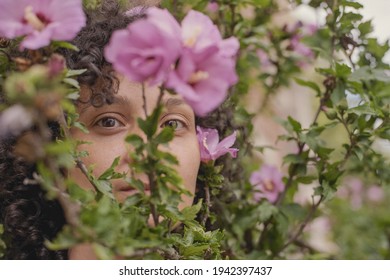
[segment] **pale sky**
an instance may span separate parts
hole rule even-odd
[[[390,7],[390,0],[359,0],[359,2],[364,5],[362,12],[363,15],[367,20],[372,18],[374,27],[374,33],[377,37],[381,39],[381,42],[383,42],[387,39],[390,39],[390,17],[389,13]]]

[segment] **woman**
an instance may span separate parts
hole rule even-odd
[[[133,82],[113,70],[112,66],[104,58],[103,51],[114,31],[125,28],[129,23],[143,16],[143,8],[124,13],[115,1],[106,1],[100,10],[87,12],[87,25],[78,34],[72,43],[79,48],[79,52],[66,50],[62,52],[70,69],[88,69],[77,78],[81,86],[80,97],[76,103],[81,122],[85,124],[90,133],[75,129],[70,130],[71,138],[90,143],[81,145],[78,149],[87,151],[89,155],[82,160],[87,167],[94,165],[93,174],[97,176],[104,172],[119,155],[120,159],[115,171],[121,173],[128,173],[131,165],[128,147],[123,141],[127,134],[137,134],[145,139],[135,120],[145,117],[145,111],[152,112],[157,103],[159,92],[158,87],[148,87],[144,90],[141,84]],[[51,251],[44,244],[45,240],[52,240],[66,223],[62,207],[57,201],[47,200],[40,186],[26,184],[25,178],[31,178],[36,170],[35,164],[28,163],[15,156],[12,152],[15,139],[7,139],[0,144],[0,205],[1,217],[0,221],[4,226],[5,231],[4,236],[7,244],[6,259],[66,259],[95,258],[89,245],[77,246],[68,251]],[[194,110],[179,96],[166,93],[162,100],[165,108],[159,120],[160,129],[168,125],[173,128],[175,136],[166,149],[176,157],[179,163],[176,170],[183,180],[184,187],[191,195],[183,195],[179,209],[193,204],[197,183],[197,177],[200,164],[200,153],[197,136]],[[118,201],[122,202],[130,195],[135,194],[135,188],[119,179],[112,181],[113,194]],[[87,177],[76,167],[68,171],[70,178],[76,183],[86,189],[94,189]],[[59,125],[53,121],[51,128],[53,140],[60,138]],[[141,174],[135,176],[144,183],[146,193],[150,193],[147,177]]]

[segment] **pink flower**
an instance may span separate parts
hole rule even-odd
[[[234,132],[229,136],[225,138],[219,143],[219,137],[217,129],[212,129],[204,128],[197,126],[197,135],[200,148],[201,160],[202,162],[206,162],[217,159],[229,152],[234,159],[237,155],[238,149],[236,148],[230,148],[234,143],[236,139],[236,132]]]
[[[50,77],[54,77],[62,73],[66,67],[66,63],[64,57],[58,54],[53,54],[50,58],[48,62],[48,66],[49,74]]]
[[[218,54],[213,55],[203,60],[198,61],[190,51],[184,50],[176,69],[171,73],[166,86],[175,90],[192,108],[197,116],[204,116],[219,106],[227,97],[228,88],[238,80],[234,70],[234,64],[232,60],[225,58]]]
[[[209,1],[209,3],[208,3],[206,8],[209,12],[214,13],[218,11],[219,7],[218,3],[215,1]]]
[[[191,10],[182,21],[182,38],[184,46],[191,50],[193,54],[197,55],[197,58],[201,60],[204,59],[210,55],[220,51],[222,56],[231,58],[236,55],[239,48],[239,43],[237,39],[233,37],[223,40],[217,26],[213,23],[209,17],[199,12]]]
[[[185,47],[180,58],[176,68],[172,71],[166,84],[167,87],[173,89],[184,98],[198,116],[204,116],[219,106],[227,97],[228,88],[237,82],[237,76],[235,70],[235,56],[239,47],[239,43],[237,39],[232,37],[228,39],[223,40],[217,28],[207,16],[195,11],[190,11],[187,16],[183,19],[182,26],[182,40]]]
[[[112,36],[109,44],[105,49],[105,56],[108,61],[112,63],[115,70],[123,74],[132,81],[141,82],[147,82],[151,85],[155,85],[165,81],[173,65],[179,57],[181,53],[182,47],[180,34],[181,32],[179,24],[167,10],[162,10],[151,6],[146,12],[147,17],[139,20],[129,25],[127,29],[115,31]]]
[[[26,36],[21,44],[21,48],[36,49],[49,45],[51,40],[72,40],[75,36],[86,23],[86,18],[83,12],[81,0],[21,0],[17,1],[13,0],[0,0],[0,37],[5,37],[11,39],[21,36]]]
[[[265,51],[261,49],[257,49],[256,52],[258,58],[261,64],[261,67],[269,67],[273,65],[268,55]]]
[[[294,35],[291,39],[289,48],[294,51],[298,54],[308,58],[314,58],[314,55],[312,50],[306,45],[301,42],[301,37],[297,35]]]
[[[374,185],[370,187],[369,187],[366,194],[369,201],[374,202],[379,202],[383,201],[385,197],[385,193],[383,189],[383,188],[379,187],[381,186]]]
[[[280,193],[281,193],[285,190],[285,186],[282,180],[282,175],[276,167],[268,165],[263,165],[260,170],[252,173],[250,177],[250,183],[255,187],[254,200],[259,201],[263,198],[267,199],[271,203],[275,203],[278,198]]]

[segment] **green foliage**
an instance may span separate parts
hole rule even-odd
[[[363,20],[360,3],[346,0],[332,1],[289,1],[293,6],[308,5],[326,14],[325,24],[312,34],[305,34],[302,27],[280,26],[275,23],[275,15],[281,11],[276,0],[219,0],[217,12],[207,10],[208,0],[190,1],[161,1],[180,21],[191,8],[208,13],[225,37],[237,36],[241,47],[237,62],[238,84],[232,88],[228,99],[211,117],[217,117],[216,125],[222,139],[234,130],[238,131],[237,146],[240,150],[237,160],[227,157],[201,164],[198,178],[199,192],[204,194],[196,203],[183,209],[178,207],[183,196],[191,194],[185,189],[176,169],[179,162],[166,148],[175,135],[170,127],[160,128],[158,122],[163,111],[161,104],[144,119],[137,119],[142,134],[129,134],[124,141],[129,146],[130,170],[126,175],[116,171],[120,158],[116,158],[108,169],[97,176],[93,175],[93,166],[83,166],[83,157],[88,153],[82,150],[79,143],[69,137],[69,129],[79,129],[88,134],[84,124],[80,123],[73,101],[79,97],[80,86],[76,78],[86,70],[66,70],[52,78],[45,63],[52,52],[59,48],[77,49],[67,42],[53,42],[51,47],[27,59],[39,57],[38,61],[30,61],[25,58],[10,59],[6,52],[18,45],[16,40],[0,50],[0,90],[9,106],[20,104],[31,113],[35,130],[32,138],[17,143],[18,151],[29,160],[37,164],[37,172],[33,179],[42,186],[48,199],[57,199],[65,210],[67,224],[58,236],[47,244],[52,250],[67,249],[79,244],[90,244],[100,259],[111,259],[119,256],[129,259],[283,259],[292,257],[350,259],[389,259],[389,239],[390,225],[386,204],[390,187],[389,156],[377,147],[378,143],[390,140],[390,86],[389,65],[383,60],[390,48],[389,41],[381,43],[372,36],[372,22]],[[278,137],[279,142],[288,143],[288,150],[278,151],[276,146],[254,147],[253,141],[258,136],[252,121],[274,113],[272,104],[279,92],[294,85],[312,92],[314,113],[307,122],[293,115],[279,117],[277,127],[284,130]],[[282,163],[284,189],[275,204],[255,197],[256,189],[249,182],[250,173],[265,163],[265,151],[272,150],[279,153]],[[311,243],[311,231],[304,231],[310,223],[322,218],[331,224],[331,229],[327,229],[330,241],[338,248],[334,252],[323,252]],[[360,207],[351,206],[352,191],[345,185],[349,177],[360,178],[364,183]],[[94,189],[86,190],[65,176],[63,169],[80,168]],[[123,201],[117,201],[112,190],[112,180],[123,180],[135,193]],[[51,140],[47,123],[60,118],[62,139]],[[368,199],[368,191],[372,185],[379,185],[383,191],[382,198],[375,201]],[[300,55],[291,42],[297,39],[311,50],[311,55]],[[259,106],[254,110],[249,110],[250,97],[260,96]],[[86,9],[96,9],[102,1],[84,0]],[[6,245],[2,239],[3,227],[0,227],[0,258],[4,254]],[[296,202],[302,191],[310,194],[307,202]],[[141,173],[148,177],[149,187],[137,178]],[[305,67],[314,66],[315,76],[306,74]],[[346,188],[348,196],[340,195]],[[28,149],[23,143],[31,144]],[[266,135],[268,131],[259,130]]]

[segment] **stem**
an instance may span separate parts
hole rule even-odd
[[[165,88],[162,86],[161,85],[160,90],[159,96],[157,101],[156,106],[157,108],[161,103],[165,92]]]
[[[155,177],[153,171],[149,172],[148,173],[148,177],[150,186],[151,196],[152,198],[153,196],[153,194],[156,193],[157,189],[156,186],[155,182],[156,183]],[[152,203],[150,203],[151,212],[154,224],[156,227],[159,223],[159,216],[157,212],[156,206]]]
[[[77,168],[79,168],[82,173],[87,179],[97,192],[98,188],[97,186],[94,182],[91,178],[91,177],[87,168],[83,162],[78,156],[74,156],[74,159],[76,163]],[[71,136],[66,122],[64,113],[62,111],[58,120],[64,134],[64,137],[67,139],[71,139]]]
[[[321,196],[317,203],[314,204],[314,200],[313,198],[313,203],[310,211],[303,222],[300,225],[298,229],[295,234],[290,237],[290,238],[274,255],[276,256],[291,244],[295,242],[302,233],[305,228],[307,225],[312,219],[314,214],[323,200],[324,198],[325,197],[321,195]]]
[[[66,186],[62,176],[61,175],[60,169],[57,163],[53,158],[47,156],[44,160],[45,165],[53,176],[54,185],[53,189],[57,195],[57,198],[64,212],[65,219],[72,228],[77,228],[80,224],[78,216],[80,208],[79,204],[74,203],[66,192]],[[40,134],[43,139],[44,143],[50,142],[50,132],[48,128],[44,119],[38,118],[37,126]]]
[[[290,188],[294,178],[296,174],[298,165],[295,164],[292,168],[292,170],[288,179],[287,183],[286,183],[284,192],[281,193],[279,198],[276,204],[278,206],[280,205],[284,198],[288,189]],[[264,227],[262,231],[258,240],[257,246],[260,248],[265,239],[267,230],[272,220],[272,217],[269,219],[264,223]],[[316,123],[320,114],[322,110],[323,105],[325,101],[324,98],[322,98],[319,106],[314,116],[314,118],[312,122],[312,125]],[[297,155],[301,155],[304,150],[306,143],[304,143],[298,142],[298,150]]]
[[[206,184],[204,188],[205,194],[205,207],[206,205],[205,213],[202,219],[202,225],[205,226],[208,218],[210,214],[211,201],[210,192],[210,187]]]
[[[145,116],[146,119],[148,116],[147,108],[147,104],[145,92],[145,85],[146,84],[142,83],[142,92],[143,104],[143,108]]]

